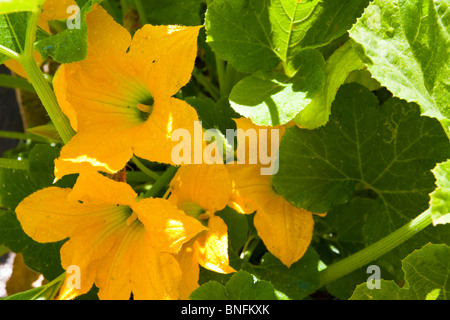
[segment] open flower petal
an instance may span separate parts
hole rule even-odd
[[[52,20],[63,20],[68,19],[70,15],[67,11],[69,6],[77,5],[76,0],[46,0],[42,7],[42,11],[39,17],[38,25],[43,29],[48,32],[50,32],[49,25],[48,27],[48,22]]]
[[[186,243],[185,243],[179,252],[175,257],[182,271],[182,276],[180,282],[180,292],[179,299],[184,300],[188,300],[190,295],[195,289],[199,287],[198,281],[199,279],[199,273],[200,271],[198,262],[195,256],[195,252],[193,246],[196,240],[197,239],[193,239]]]
[[[85,172],[102,171],[110,173],[114,173],[122,169],[126,163],[132,156],[133,152],[129,142],[134,140],[135,130],[127,126],[121,130],[116,126],[108,126],[107,124],[103,126],[99,125],[79,132],[62,148],[59,158],[55,160],[55,177],[58,179],[68,174],[80,173]],[[100,135],[104,135],[110,138],[105,141],[94,139]]]
[[[128,210],[122,206],[118,206],[109,204],[97,204],[88,206],[78,201],[69,201],[68,199],[72,190],[54,187],[50,187],[38,191],[27,197],[20,203],[16,209],[17,216],[25,232],[36,241],[43,242],[53,242],[62,240],[86,229],[93,226],[100,225],[107,225],[122,217],[127,214]]]
[[[198,263],[205,268],[217,272],[225,274],[235,272],[236,270],[229,266],[228,247],[228,228],[224,221],[219,217],[212,215],[209,220],[208,225],[209,231],[204,233],[198,237],[197,241],[194,244],[195,253]]]
[[[135,203],[132,207],[137,214],[138,218],[145,226],[146,231],[151,240],[153,246],[162,252],[177,253],[181,248],[183,244],[198,234],[207,229],[198,221],[188,216],[167,200],[158,198],[148,198]]]
[[[106,177],[96,172],[89,174],[80,174],[74,187],[68,198],[69,201],[75,200],[82,201],[89,204],[104,203],[102,204],[125,205],[131,206],[134,204],[137,194],[132,188],[131,186],[123,182],[117,182]]]
[[[205,163],[200,165],[191,165],[180,167],[171,182],[171,196],[175,196],[178,203],[193,202],[200,206],[206,211],[215,212],[223,209],[229,201],[231,194],[231,181],[225,165],[219,164],[206,165]]]
[[[150,159],[153,161],[178,165],[180,163],[174,163],[172,156],[172,149],[181,142],[176,140],[172,142],[172,135],[175,130],[179,129],[186,130],[191,140],[188,144],[191,146],[191,164],[194,160],[194,141],[195,129],[194,122],[199,120],[195,109],[183,101],[175,98],[159,99],[155,98],[155,102],[151,113],[148,119],[143,124],[138,127],[133,144],[133,150],[136,155],[145,159]],[[205,144],[203,141],[200,152],[202,152]]]
[[[259,235],[269,251],[285,265],[289,267],[303,256],[310,244],[313,233],[314,221],[311,213],[303,209],[294,207],[290,204],[280,195],[273,195],[267,202],[260,206],[254,219],[254,223]]]
[[[186,215],[166,199],[154,198],[139,200],[136,194],[128,184],[114,181],[97,173],[80,173],[80,175],[73,189],[52,187],[40,190],[25,198],[15,210],[25,232],[38,242],[52,242],[68,239],[61,248],[61,264],[68,272],[64,285],[60,293],[60,298],[72,298],[89,291],[94,282],[99,289],[99,296],[103,299],[129,299],[131,292],[138,299],[178,299],[181,277],[181,270],[173,254],[178,253],[182,246],[206,229],[199,221]],[[69,271],[71,267],[77,267],[80,273],[80,287],[72,288],[69,283],[70,277]]]
[[[159,26],[145,25],[135,33],[129,52],[130,61],[134,63],[136,69],[142,71],[136,74],[143,83],[147,84],[154,97],[165,96],[171,96],[178,92],[190,79],[197,53],[197,39],[199,30],[202,26],[190,27],[172,25],[166,26]]]
[[[57,179],[66,174],[81,172],[92,169],[112,173],[121,170],[134,153],[138,156],[151,161],[173,164],[180,164],[172,162],[172,150],[179,142],[170,140],[175,129],[186,129],[193,137],[194,123],[198,118],[196,110],[183,101],[170,97],[189,81],[197,52],[197,38],[199,27],[164,26],[145,26],[135,33],[134,38],[103,9],[99,5],[94,5],[92,11],[87,14],[86,21],[88,28],[88,51],[86,59],[79,62],[62,65],[57,72],[54,79],[55,93],[62,110],[68,117],[72,126],[78,133],[61,151],[61,156],[55,163]]]
[[[288,267],[301,258],[308,248],[312,238],[314,223],[311,212],[293,206],[274,190],[271,175],[261,175],[261,163],[255,164],[230,164],[226,165],[230,175],[232,186],[232,195],[229,205],[239,212],[247,214],[255,212],[254,223],[259,235],[269,251]],[[276,151],[271,142],[271,136],[272,132],[262,135],[260,129],[270,130],[274,129],[279,130],[279,140],[285,131],[285,126],[273,127],[260,127],[253,124],[247,118],[235,119],[238,129],[243,129],[238,135],[238,143],[246,145],[246,161],[248,161],[249,152],[260,154],[262,152],[266,155]],[[255,130],[258,138],[258,143],[252,146],[247,144],[243,133],[250,129]],[[259,139],[267,139],[266,143],[260,143]]]

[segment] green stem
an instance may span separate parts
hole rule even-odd
[[[220,95],[221,97],[226,96],[225,74],[225,70],[224,61],[222,60],[216,55],[215,57],[219,86],[220,91]]]
[[[32,85],[25,79],[20,77],[12,76],[5,74],[0,74],[0,86],[3,87],[17,89],[30,92],[35,92],[35,91]]]
[[[132,160],[140,170],[148,176],[156,181],[161,177],[156,173],[149,169],[135,156],[134,157],[133,155]]]
[[[25,56],[22,60],[22,64],[29,78],[50,118],[64,143],[66,143],[72,138],[75,133],[71,127],[68,119],[62,111],[59,106],[55,95],[38,66],[34,59]]]
[[[40,142],[47,143],[50,141],[41,137],[25,133],[20,132],[4,131],[0,130],[0,138],[14,139],[21,140],[31,140],[36,142]]]
[[[320,272],[320,283],[319,288],[342,277],[378,258],[390,251],[422,230],[432,223],[430,210],[427,210],[405,225],[387,236],[362,250],[350,256],[331,265]]]
[[[139,15],[140,21],[142,25],[148,24],[148,20],[146,14],[145,9],[141,1],[142,0],[134,0],[134,3],[136,7],[136,9]]]
[[[31,13],[31,16],[28,22],[24,54],[19,57],[18,60],[22,65],[29,79],[57,130],[64,143],[67,143],[75,133],[71,127],[69,121],[60,108],[57,101],[54,93],[36,62],[33,56],[35,35],[40,12],[40,8],[36,7]]]
[[[20,55],[16,52],[2,45],[0,45],[0,53],[5,55],[9,57],[10,58],[15,59],[19,59],[20,57]]]
[[[14,159],[0,158],[0,168],[14,169],[19,170],[29,170],[29,164],[28,160],[20,160]]]
[[[34,51],[34,43],[37,29],[37,25],[39,17],[41,13],[41,8],[38,7],[37,3],[36,3],[27,24],[26,37],[24,52],[23,53],[25,57],[32,57],[34,61],[34,59],[33,55]]]
[[[143,196],[145,198],[155,197],[165,186],[167,186],[175,175],[178,169],[178,167],[172,166],[165,171],[153,185],[151,189],[146,192]]]
[[[45,295],[45,299],[48,300],[52,300],[56,294],[63,283],[66,276],[65,272],[47,284],[43,286],[42,285],[42,289],[36,296],[36,297],[40,297]]]
[[[226,96],[228,96],[230,93],[235,83],[236,75],[236,70],[229,64],[227,64],[225,72],[224,87],[222,94]]]
[[[196,68],[195,67],[192,73],[193,76],[200,85],[202,85],[211,96],[214,100],[218,100],[219,96],[219,90],[204,76],[202,72],[201,72]]]
[[[244,261],[248,261],[252,255],[257,246],[259,245],[261,241],[259,237],[253,236],[249,237],[249,238],[242,251],[242,258]]]

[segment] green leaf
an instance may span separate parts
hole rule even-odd
[[[250,273],[243,271],[239,271],[227,282],[226,287],[228,294],[228,300],[276,300],[276,297],[274,293],[274,289],[270,282],[258,280],[252,275]]]
[[[211,281],[206,283],[191,293],[190,298],[192,300],[276,300],[273,286],[269,282],[256,279],[253,275],[245,271],[239,271],[232,276],[225,286],[215,281]]]
[[[419,104],[424,115],[441,119],[450,118],[450,97],[449,93],[450,83],[450,53],[448,49],[450,44],[449,25],[448,16],[449,4],[448,0],[374,0],[350,32],[350,36],[363,47],[365,55],[369,58],[368,69],[376,79],[396,96],[409,101],[413,101]]]
[[[216,129],[220,130],[222,134],[226,135],[226,130],[231,129],[236,130],[236,124],[233,120],[234,118],[238,118],[239,116],[230,106],[228,99],[222,98],[215,102],[209,98],[188,97],[184,100],[193,107],[197,111],[200,121],[202,121],[202,127],[205,129]]]
[[[228,294],[226,289],[223,285],[216,281],[209,281],[198,288],[192,292],[190,296],[190,300],[228,300]]]
[[[86,14],[92,10],[92,6],[96,3],[101,3],[103,0],[77,0],[77,3],[81,9],[80,10],[80,28],[67,29],[55,35],[43,39],[35,43],[35,49],[40,53],[43,58],[50,56],[59,63],[70,63],[83,60],[87,54],[87,26],[85,20]]]
[[[0,45],[10,50],[19,54],[23,52],[25,46],[25,42],[27,25],[29,14],[28,12],[12,12],[14,13],[4,14],[0,15]],[[5,55],[0,55],[0,63],[2,63],[11,58]]]
[[[402,261],[403,269],[405,273],[405,285],[400,288],[394,281],[380,280],[380,289],[368,289],[366,282],[357,286],[350,300],[447,300],[450,293],[450,283],[449,279],[450,269],[450,247],[443,244],[427,244],[420,249],[413,252]]]
[[[202,24],[200,13],[201,11],[202,0],[166,0],[162,1],[156,0],[146,0],[141,2],[146,15],[147,22],[154,25],[175,25],[196,26]]]
[[[348,41],[335,51],[326,62],[325,66],[323,69],[325,76],[325,83],[321,92],[317,94],[307,106],[295,117],[295,121],[300,127],[308,129],[315,129],[326,124],[330,116],[332,103],[339,88],[345,81],[350,73],[355,70],[359,70],[364,68],[364,64],[354,49],[349,41]]]
[[[270,253],[266,253],[261,260],[260,264],[255,266],[249,263],[243,264],[243,269],[253,274],[260,279],[263,280],[269,281],[278,292],[289,299],[297,300],[302,299],[316,291],[318,289],[319,281],[319,270],[318,272],[319,257],[316,251],[311,246],[301,259],[293,264],[288,268]]]
[[[333,111],[329,121],[324,127],[312,131],[295,127],[288,129],[282,139],[280,146],[280,164],[279,171],[273,180],[276,190],[295,206],[302,207],[313,212],[327,212],[337,205],[345,203],[357,195],[365,194],[379,203],[379,209],[368,217],[364,230],[365,244],[371,244],[403,226],[429,207],[430,194],[435,188],[435,179],[431,171],[437,163],[447,160],[450,155],[449,141],[439,122],[435,119],[420,115],[419,107],[414,103],[408,103],[397,98],[391,98],[380,107],[377,98],[366,88],[354,82],[341,87],[333,104]],[[401,272],[398,259],[429,241],[444,242],[450,239],[448,229],[438,228],[427,228],[384,256],[379,261],[394,274]]]
[[[258,70],[269,71],[275,69],[281,61],[290,75],[290,61],[302,50],[308,48],[315,48],[325,45],[345,33],[362,13],[364,8],[369,4],[368,0],[356,0],[346,1],[332,0],[326,1],[314,0],[310,1],[282,0],[261,1],[257,0],[216,0],[208,7],[205,24],[208,36],[207,41],[215,52],[223,59],[231,63],[237,70],[250,73]]]
[[[434,225],[441,224],[445,224],[450,223],[450,161],[446,161],[448,162],[438,164],[433,172],[436,177],[436,181],[437,187],[435,191],[430,194],[431,199],[430,203],[431,209],[430,207],[433,223]]]
[[[0,3],[0,14],[2,14],[14,12],[29,11],[33,11],[36,7],[37,6],[42,6],[42,4],[46,1],[44,0],[2,0]]]
[[[420,116],[417,105],[393,98],[379,108],[377,98],[367,89],[356,83],[341,86],[333,105],[333,112],[327,125],[315,130],[308,130],[295,127],[288,129],[282,139],[280,147],[280,168],[273,181],[277,191],[293,204],[314,212],[328,212],[332,206],[347,202],[357,190],[370,190],[375,193],[389,211],[396,210],[403,212],[408,208],[412,209],[408,216],[412,218],[428,208],[428,194],[434,190],[434,177],[430,170],[439,162],[445,161],[450,155],[449,141],[439,122],[431,118]]]
[[[310,103],[315,94],[321,91],[324,81],[324,75],[322,69],[324,65],[324,61],[322,55],[316,50],[305,50],[296,56],[295,60],[295,75],[290,78],[281,73],[271,72],[257,72],[243,79],[235,85],[230,94],[229,98],[232,108],[237,112],[243,116],[251,119],[256,125],[269,125],[273,126],[287,123],[291,120],[306,106]]]
[[[228,246],[229,250],[234,256],[238,256],[242,248],[246,242],[248,238],[249,228],[248,222],[246,216],[239,213],[233,209],[227,206],[222,210],[215,213],[215,215],[223,219],[226,224],[228,228]],[[229,257],[232,258],[232,256]]]
[[[29,290],[12,295],[1,299],[0,300],[23,300],[21,301],[28,300],[36,300],[45,299],[46,293],[41,287],[37,287]]]
[[[9,169],[0,169],[0,200],[1,206],[8,210],[0,211],[0,244],[3,244],[15,252],[22,252],[24,257],[25,263],[32,269],[39,273],[43,273],[46,279],[53,279],[63,272],[60,261],[59,251],[65,240],[54,243],[37,243],[24,233],[14,211],[18,204],[26,197],[36,191],[49,186],[72,187],[74,183],[74,176],[69,176],[53,184],[54,176],[54,160],[59,154],[59,148],[43,144],[36,144],[30,152],[28,158],[30,167],[30,171]]]
[[[363,249],[366,244],[363,232],[363,228],[368,218],[380,210],[380,203],[374,199],[361,196],[368,196],[364,193],[351,199],[348,203],[334,207],[327,213],[326,217],[322,218],[316,220],[315,232],[320,238],[320,242],[314,246],[318,252],[321,259],[328,265],[329,265],[349,256]],[[367,279],[368,275],[364,266],[326,285],[327,292],[339,299],[348,299],[352,294],[356,286]]]
[[[61,137],[59,135],[54,125],[52,124],[44,124],[46,125],[42,125],[31,127],[33,128],[28,128],[27,131],[28,132],[34,135],[47,139],[52,142],[57,143],[62,143]]]
[[[28,158],[30,171],[1,168],[0,171],[0,184],[2,187],[0,190],[0,202],[3,207],[14,210],[19,203],[26,197],[32,193],[46,187],[52,186],[67,187],[72,187],[74,183],[74,176],[72,175],[53,184],[54,179],[54,159],[59,156],[59,148],[44,144],[36,144],[30,152]]]

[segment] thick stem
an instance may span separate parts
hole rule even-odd
[[[322,271],[320,273],[320,287],[321,287],[342,277],[378,258],[390,251],[422,230],[432,223],[430,210],[427,210],[405,225],[387,236],[362,250],[350,256],[331,265]]]
[[[71,126],[69,121],[60,108],[53,91],[39,68],[36,62],[28,57],[23,57],[22,64],[33,86],[41,101],[64,143],[67,143],[75,133]]]
[[[133,155],[132,160],[140,170],[148,176],[156,181],[157,180],[158,180],[160,176],[156,173],[149,169],[135,156],[134,157]]]
[[[167,186],[175,175],[178,169],[178,167],[172,166],[165,171],[153,185],[151,189],[146,193],[142,196],[145,198],[154,197],[166,186]]]
[[[39,97],[49,116],[56,128],[60,136],[64,143],[67,143],[75,133],[71,127],[69,121],[60,108],[55,95],[36,62],[33,55],[35,35],[37,27],[37,23],[41,10],[38,6],[32,11],[27,27],[25,47],[24,53],[17,58],[17,59],[22,65],[30,81]]]

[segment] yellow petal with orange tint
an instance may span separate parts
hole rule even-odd
[[[135,66],[136,70],[141,70],[136,75],[142,82],[147,84],[148,88],[154,97],[167,96],[169,97],[177,93],[190,80],[197,52],[197,37],[201,26],[194,27],[176,26],[159,26],[145,25],[137,31],[133,37],[129,52],[129,57],[131,62]]]
[[[45,0],[45,1],[42,7],[41,18],[47,21],[54,20],[59,20],[66,19],[72,14],[67,12],[68,11],[68,7],[73,5],[77,5],[76,0]]]
[[[124,182],[118,182],[110,179],[96,172],[89,174],[80,174],[74,187],[68,198],[69,201],[82,201],[87,204],[94,204],[98,203],[118,205],[116,204],[132,206],[135,201],[137,194],[130,185]]]
[[[121,242],[128,229],[125,222],[127,216],[123,216],[122,219],[118,219],[112,223],[99,224],[88,226],[72,235],[68,241],[63,245],[60,251],[61,257],[61,263],[64,269],[68,270],[72,267],[78,268],[80,279],[80,287],[73,290],[68,290],[68,292],[61,292],[61,296],[69,294],[72,295],[80,295],[88,292],[94,283],[98,274],[101,262],[109,256],[115,256],[116,253],[114,249],[117,243]],[[69,280],[69,274],[66,274],[66,281]],[[85,220],[90,220],[90,217],[85,217]]]
[[[135,299],[146,299],[150,300],[163,299],[177,299],[179,283],[181,276],[181,272],[175,259],[172,255],[164,253],[160,253],[153,248],[151,241],[148,237],[142,224],[135,222],[124,235],[121,241],[115,243],[111,251],[115,253],[104,258],[99,265],[96,284],[99,288],[99,298],[105,300],[128,300],[132,292]]]
[[[98,125],[87,130],[83,130],[79,132],[62,148],[59,158],[55,160],[55,177],[58,179],[65,175],[70,174],[86,172],[101,171],[109,173],[115,173],[123,168],[132,156],[133,152],[131,146],[136,130],[123,122],[123,127],[113,126],[107,123],[99,123]],[[109,138],[101,140],[101,136]]]
[[[147,198],[139,201],[132,205],[133,210],[137,213],[138,219],[144,224],[146,232],[151,239],[153,247],[162,252],[176,253],[181,249],[182,245],[206,229],[199,221],[186,215],[169,201],[165,199],[157,198]]]
[[[301,258],[306,251],[311,241],[314,223],[311,212],[295,207],[289,203],[280,195],[275,192],[272,186],[272,176],[261,175],[259,169],[259,165],[243,165],[235,164],[226,166],[230,174],[233,187],[233,194],[229,205],[242,213],[249,213],[256,211],[254,222],[259,235],[270,252],[287,266],[289,266],[296,261]]]
[[[189,242],[185,243],[179,252],[175,257],[179,264],[180,268],[182,272],[182,276],[180,282],[180,288],[179,299],[184,300],[188,300],[190,295],[193,291],[199,287],[198,281],[199,279],[199,265],[195,256],[193,245],[197,239],[191,239]]]
[[[129,213],[129,209],[119,206],[107,204],[85,205],[77,201],[69,201],[68,198],[72,190],[54,187],[50,187],[38,191],[27,197],[17,206],[16,210],[17,216],[25,232],[36,241],[41,242],[54,242],[64,239],[84,230],[89,227],[108,224],[121,219]]]
[[[152,112],[146,121],[138,127],[133,144],[134,154],[142,158],[158,162],[176,165],[180,165],[180,163],[175,163],[172,158],[172,149],[180,143],[179,141],[172,141],[172,135],[174,131],[180,129],[185,130],[189,134],[191,151],[190,163],[194,163],[194,152],[196,152],[195,139],[196,132],[195,127],[195,122],[199,120],[195,109],[183,101],[175,98],[163,99],[157,99],[155,96],[155,101]],[[202,142],[198,149],[202,153],[206,142]]]
[[[163,26],[143,26],[133,37],[100,6],[94,5],[92,11],[87,14],[86,21],[88,29],[88,52],[85,60],[61,66],[54,78],[55,93],[62,110],[68,117],[72,126],[79,133],[62,149],[60,158],[55,162],[56,171],[55,176],[59,178],[67,174],[93,170],[113,173],[122,169],[133,154],[148,160],[164,163],[175,164],[172,159],[172,150],[179,142],[171,140],[173,132],[178,129],[186,129],[190,134],[194,133],[194,122],[199,120],[196,111],[185,102],[171,97],[175,93],[189,81],[194,64],[197,50],[197,38],[199,27]]]
[[[236,272],[232,267],[229,266],[228,245],[228,228],[224,221],[219,217],[212,215],[209,220],[208,225],[208,231],[199,236],[194,244],[194,249],[198,263],[205,268],[216,272],[228,274],[226,273]]]
[[[257,213],[254,218],[254,223],[260,237],[263,241],[269,251],[285,265],[289,267],[303,256],[310,244],[313,233],[314,221],[311,213],[303,209],[297,208],[288,203],[281,195],[274,195],[270,198],[261,196],[261,200],[266,199],[266,202],[259,207]]]
[[[214,212],[224,209],[231,197],[231,181],[225,165],[221,164],[214,164],[210,165],[202,164],[198,165],[189,165],[180,167],[171,182],[171,196],[175,196],[179,205],[185,202],[193,202],[197,204],[206,211]]]
[[[272,177],[267,175],[260,175],[260,167],[257,165],[233,164],[228,164],[226,167],[230,176],[232,188],[232,195],[228,205],[240,213],[246,214],[250,214],[257,210],[259,204],[257,199],[253,195],[270,193],[272,189],[271,183]]]

